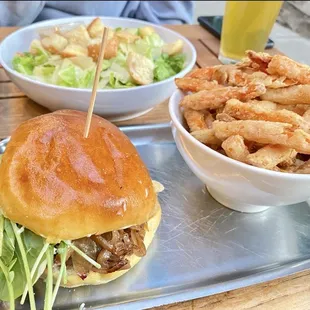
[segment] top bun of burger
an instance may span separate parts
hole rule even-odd
[[[45,238],[51,243],[56,243],[62,240],[72,240],[95,234],[100,234],[147,222],[156,212],[157,200],[149,173],[130,140],[115,126],[109,122],[97,116],[93,116],[88,138],[83,137],[86,113],[68,110],[63,110],[37,117],[25,122],[15,130],[7,147],[0,166],[0,208],[6,217]]]

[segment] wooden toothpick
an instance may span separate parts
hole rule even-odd
[[[108,39],[108,34],[109,30],[108,27],[105,27],[103,33],[100,49],[97,66],[95,76],[91,97],[89,105],[87,117],[85,126],[84,131],[84,138],[87,138],[88,136],[91,123],[92,116],[95,103],[99,79],[102,66],[102,62],[104,58],[105,49]]]

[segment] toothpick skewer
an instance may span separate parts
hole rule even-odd
[[[105,27],[103,33],[100,49],[97,66],[95,76],[90,102],[85,126],[84,131],[84,138],[87,138],[88,136],[91,123],[92,116],[96,98],[97,91],[102,64],[104,57],[105,50],[108,39],[108,34],[109,30],[108,27]]]

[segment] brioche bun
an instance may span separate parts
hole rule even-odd
[[[149,221],[156,211],[155,205],[157,200],[148,171],[130,140],[115,126],[104,119],[97,116],[93,116],[88,138],[83,137],[84,128],[87,113],[69,110],[62,110],[52,113],[43,115],[29,120],[20,125],[14,132],[3,156],[0,168],[0,209],[6,217],[45,238],[51,243],[57,243],[63,240],[73,240],[92,235],[142,224]],[[99,275],[107,278],[111,275]]]

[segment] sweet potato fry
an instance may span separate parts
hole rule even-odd
[[[296,157],[296,151],[287,147],[280,145],[267,145],[256,152],[247,156],[246,161],[250,164],[254,166],[263,168],[268,169],[272,169],[279,164],[293,157]]]
[[[247,140],[265,144],[282,145],[294,149],[299,152],[305,154],[310,154],[310,135],[301,129],[294,130],[293,126],[290,124],[275,122],[248,120],[238,120],[240,121],[226,122],[222,122],[216,121],[213,123],[213,127],[216,137],[222,141],[226,140],[229,136],[236,135],[241,135]]]
[[[261,94],[261,99],[266,100],[272,101],[278,103],[287,105],[306,104],[310,104],[310,85],[296,85],[280,89],[267,89],[267,90],[262,96]]]
[[[207,125],[205,121],[205,114],[201,111],[197,111],[190,109],[185,109],[184,112],[184,117],[186,121],[191,132],[207,128]]]
[[[228,156],[233,159],[243,162],[245,162],[246,159],[249,154],[249,151],[247,147],[244,142],[244,138],[242,136],[238,135],[233,135],[235,136],[231,136],[225,140],[222,144],[222,147],[225,151],[227,155]]]
[[[210,90],[204,90],[197,93],[191,94],[185,97],[184,98],[181,103],[181,106],[194,109],[194,110],[215,109],[220,107],[225,104],[228,100],[233,98],[238,99],[242,101],[246,101],[252,99],[265,93],[266,89],[263,84],[250,84],[243,87],[226,87],[218,89]]]
[[[291,111],[285,110],[275,110],[266,107],[266,102],[261,104],[257,101],[247,102],[245,103],[235,99],[230,99],[226,104],[223,112],[237,119],[242,120],[261,120],[273,122],[288,123],[294,125],[295,128],[300,128],[306,131],[309,131],[309,124],[305,121],[303,117]]]
[[[218,81],[213,81],[203,80],[195,78],[183,77],[185,78],[177,78],[176,77],[175,82],[178,88],[184,91],[199,92],[197,91],[205,90],[209,90],[223,87],[216,82]]]
[[[221,145],[222,141],[221,141],[215,136],[214,131],[213,129],[204,129],[196,131],[195,131],[190,134],[197,139],[199,141],[207,145]]]
[[[284,76],[290,79],[298,81],[301,84],[310,84],[310,68],[309,66],[298,63],[291,59],[285,56],[281,55],[274,55],[268,65],[267,72],[272,75],[274,74],[277,75]]]

